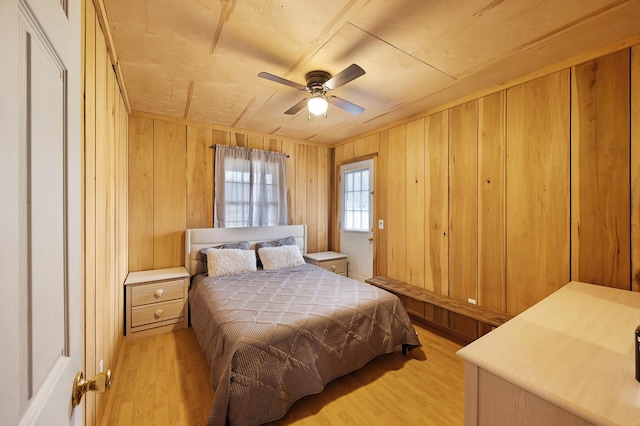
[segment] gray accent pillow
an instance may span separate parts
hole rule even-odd
[[[204,266],[205,274],[206,274],[208,270],[207,257],[207,251],[209,248],[220,249],[233,249],[250,250],[250,246],[248,241],[243,242],[239,242],[222,244],[217,246],[211,247],[207,247],[199,250],[200,257],[202,262]]]
[[[257,260],[257,265],[258,269],[262,269],[263,267],[262,263],[259,257],[258,252],[260,248],[269,247],[277,247],[291,245],[297,245],[296,242],[295,237],[292,236],[274,240],[259,242],[255,244],[255,248]]]

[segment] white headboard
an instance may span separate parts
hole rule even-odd
[[[204,272],[204,267],[201,261],[199,254],[200,249],[233,242],[248,241],[253,250],[255,246],[255,243],[293,236],[304,255],[307,251],[307,229],[306,225],[286,225],[284,226],[254,227],[238,228],[201,228],[187,229],[185,235],[185,267],[191,276]]]

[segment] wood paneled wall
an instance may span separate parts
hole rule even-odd
[[[564,70],[506,90],[507,103],[506,124],[507,128],[506,197],[506,263],[507,271],[506,288],[508,313],[516,314],[524,310],[570,281],[570,220],[570,189],[569,184],[571,139],[569,119],[570,111],[569,70]]]
[[[287,195],[289,224],[308,224],[308,252],[327,251],[329,242],[330,170],[330,148],[294,141],[283,140],[226,129],[215,128],[182,120],[174,120],[135,112],[130,117],[129,138],[129,272],[184,265],[184,233],[187,228],[213,227],[214,165],[214,151],[209,147],[213,144],[223,144],[288,153],[287,164]]]
[[[631,190],[632,194],[631,201],[631,222],[632,226],[631,241],[632,248],[631,265],[632,283],[634,291],[640,291],[640,195],[640,173],[640,82],[640,50],[640,46],[634,46],[631,50],[631,80],[634,84],[631,85]]]
[[[640,257],[638,167],[640,144],[640,65],[638,48],[622,50],[509,88],[335,147],[334,174],[340,165],[366,155],[376,154],[375,221],[385,219],[385,230],[375,230],[375,274],[383,275],[462,300],[475,299],[479,305],[517,315],[572,279],[614,287],[639,290],[638,279],[631,276],[640,273]],[[411,312],[472,337],[478,332],[475,322],[450,315],[408,299],[407,303]],[[332,249],[339,250],[338,231],[332,227]],[[335,195],[332,204],[332,217],[337,217]]]
[[[630,103],[630,55],[624,50],[624,54],[616,53],[572,68],[572,112],[571,129],[574,142],[571,148],[572,244],[575,248],[571,261],[572,277],[581,281],[606,283],[619,288],[628,288],[631,277],[631,258],[628,254],[631,242],[629,220],[631,204],[630,191],[631,156],[629,107]],[[640,84],[640,80],[635,80],[634,84]]]
[[[128,190],[127,162],[128,116],[107,52],[105,40],[92,1],[86,1],[84,18],[84,96],[84,185],[84,297],[85,327],[84,344],[85,376],[90,378],[97,374],[101,359],[105,370],[115,370],[119,352],[124,342],[124,297],[123,284],[128,272],[127,214]],[[85,395],[85,425],[100,425],[109,394],[100,395],[90,392]]]

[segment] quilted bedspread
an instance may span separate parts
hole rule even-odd
[[[210,382],[215,391],[208,425],[256,425],[282,417],[293,403],[304,396],[320,392],[329,381],[358,369],[378,355],[398,350],[403,344],[410,348],[421,345],[403,304],[395,295],[373,286],[346,278],[312,265],[305,265],[271,271],[261,271],[223,277],[195,276],[189,298],[192,326],[210,365]]]

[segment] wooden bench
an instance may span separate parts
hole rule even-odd
[[[438,294],[428,290],[399,281],[382,276],[378,276],[364,280],[368,283],[398,295],[402,295],[418,301],[424,302],[478,321],[495,327],[499,326],[510,320],[513,316],[454,299],[450,297]]]

